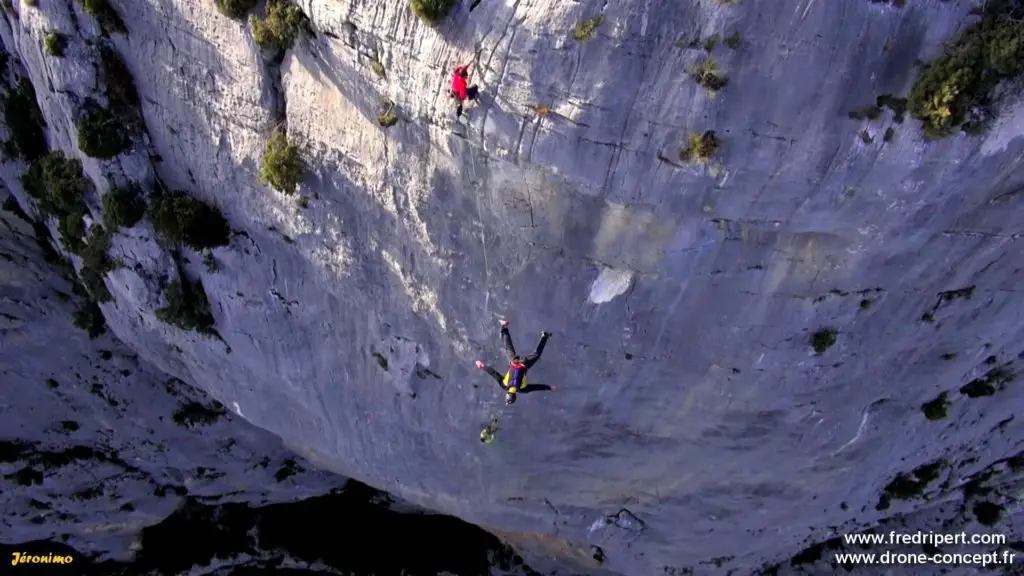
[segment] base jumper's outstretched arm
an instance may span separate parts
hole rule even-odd
[[[485,370],[490,376],[496,380],[499,385],[504,389],[504,375],[500,373],[488,365]]]
[[[502,342],[508,361],[511,362],[516,353],[509,331],[507,325],[502,325],[500,333]]]

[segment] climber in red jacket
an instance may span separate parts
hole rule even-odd
[[[456,116],[461,117],[463,110],[463,102],[467,100],[476,100],[478,96],[478,87],[475,85],[468,85],[468,71],[472,63],[456,67],[453,73],[451,87],[449,93],[457,102]]]

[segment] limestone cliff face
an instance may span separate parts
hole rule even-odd
[[[70,284],[50,269],[34,239],[32,227],[6,210],[0,216],[0,335],[3,345],[0,399],[0,476],[3,482],[0,504],[5,512],[0,531],[0,542],[15,543],[59,537],[84,554],[123,558],[138,547],[138,531],[171,515],[188,494],[206,504],[280,502],[316,496],[344,484],[344,479],[318,470],[290,453],[276,438],[229,413],[202,392],[154,370],[132,350],[107,333],[93,338],[72,325],[75,296]]]
[[[747,570],[787,558],[811,543],[919,509],[922,496],[963,499],[963,482],[982,470],[1003,472],[1019,447],[1021,389],[1011,384],[1024,333],[1020,295],[1024,106],[1009,96],[987,134],[925,141],[919,122],[886,111],[861,121],[848,116],[884,95],[906,95],[916,73],[915,60],[927,60],[970,19],[968,2],[928,2],[899,7],[865,0],[736,2],[487,0],[461,3],[437,28],[424,25],[402,1],[298,1],[310,25],[279,60],[261,52],[250,24],[223,16],[211,0],[110,0],[127,32],[112,31],[69,0],[43,0],[7,10],[0,34],[35,86],[50,146],[80,159],[95,188],[86,198],[92,217],[100,218],[101,195],[126,184],[185,191],[221,209],[233,231],[230,244],[204,254],[185,248],[177,256],[157,241],[148,219],[114,234],[110,255],[124,263],[105,276],[112,300],[99,304],[110,330],[147,362],[207,392],[245,420],[273,433],[318,465],[485,526],[528,552],[528,561],[576,562],[578,570],[633,574]],[[115,157],[100,161],[79,152],[76,123],[89,103],[113,101],[102,73],[103,49],[117,51],[134,79],[145,128]],[[497,320],[509,318],[518,349],[528,351],[542,329],[555,333],[530,379],[558,389],[526,396],[507,409],[494,382],[472,366],[477,358],[501,366]],[[219,338],[170,327],[155,316],[170,280],[201,279]],[[307,170],[295,196],[280,194],[257,178],[264,146],[275,127],[300,146]],[[457,128],[445,91],[452,66],[472,61],[482,97]],[[710,131],[720,140],[711,162],[693,165],[677,158],[690,132]],[[938,476],[912,494],[894,492],[893,479],[935,461]],[[690,76],[710,53],[729,82],[712,94]],[[63,59],[43,53],[44,36],[55,29],[68,37]],[[25,207],[29,201],[17,178],[24,164],[7,163],[3,179]],[[501,413],[498,441],[482,447],[478,430]],[[921,406],[942,394],[943,417],[929,420]],[[986,498],[1012,511],[1006,489]],[[387,128],[377,118],[388,109],[399,121]]]

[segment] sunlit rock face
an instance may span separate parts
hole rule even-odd
[[[89,217],[100,221],[106,193],[135,183],[151,204],[162,190],[182,190],[222,211],[232,231],[224,244],[201,250],[159,241],[152,216],[113,232],[109,253],[119,264],[102,277],[112,299],[98,304],[110,333],[147,364],[207,393],[232,414],[276,435],[315,466],[358,479],[416,504],[479,523],[518,547],[537,568],[617,574],[745,573],[779,564],[816,562],[806,547],[895,518],[928,529],[947,521],[980,530],[974,508],[979,497],[1004,511],[990,530],[1017,534],[1012,457],[1019,451],[1021,391],[1015,380],[1024,329],[1020,296],[1024,112],[1012,82],[999,86],[998,115],[986,133],[925,139],[920,120],[899,110],[924,62],[975,18],[970,3],[819,2],[804,0],[722,2],[490,0],[461,3],[435,27],[427,26],[402,2],[300,1],[307,25],[281,55],[260,50],[250,22],[221,15],[212,0],[109,0],[125,30],[66,1],[11,6],[0,25],[10,89],[22,75],[34,85],[48,147],[79,159],[92,187],[83,196]],[[512,406],[474,360],[503,367],[498,319],[508,318],[518,351],[529,352],[543,329],[554,333],[530,379],[558,389],[525,396]],[[91,98],[99,105],[119,104],[131,142],[109,159],[85,154],[81,126]],[[265,146],[276,129],[299,148],[306,170],[292,195],[261,182]],[[172,285],[185,279],[206,295],[212,326],[186,331],[160,319]],[[457,127],[446,91],[452,67],[469,62],[482,95]],[[32,200],[19,179],[30,163],[16,159],[4,163],[3,181],[27,213]],[[126,100],[105,66],[112,50],[121,57],[139,98]],[[60,351],[38,340],[24,362],[56,366]],[[45,52],[45,36],[56,29],[67,37],[63,58]],[[494,444],[480,444],[478,431],[497,414],[501,425]],[[964,488],[983,472],[1001,488],[982,494]],[[77,347],[59,367],[85,374]],[[710,56],[722,85],[709,92],[705,63]],[[46,395],[45,376],[37,369],[25,376]],[[833,544],[815,549],[827,564]]]

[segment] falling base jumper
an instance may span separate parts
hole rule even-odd
[[[517,355],[508,328],[508,322],[502,319],[500,333],[504,350],[509,362],[508,370],[504,375],[480,360],[476,361],[477,368],[486,371],[499,385],[506,393],[505,404],[510,405],[515,402],[519,394],[542,390],[553,390],[555,386],[549,386],[541,384],[528,385],[527,378],[528,370],[539,361],[547,341],[551,334],[544,330],[533,353],[524,357]],[[497,428],[497,416],[491,422],[481,433],[481,441],[488,443],[492,441]]]

